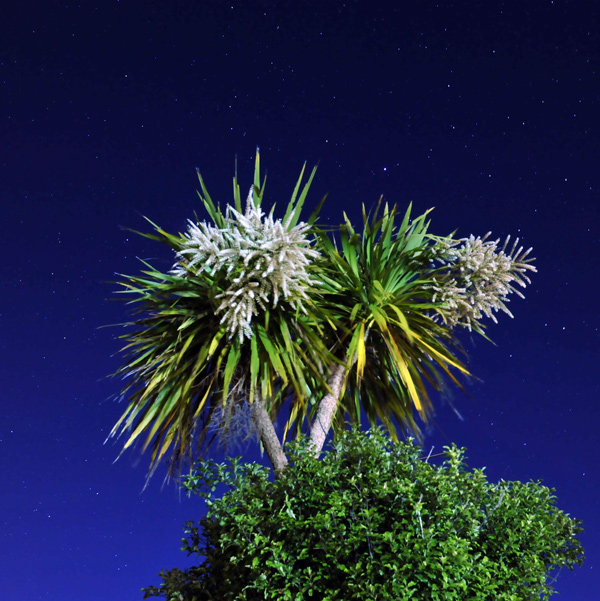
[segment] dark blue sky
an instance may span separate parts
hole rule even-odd
[[[119,329],[99,327],[127,320],[125,304],[112,301],[115,273],[136,273],[140,256],[166,268],[173,261],[168,250],[123,231],[120,227],[145,228],[144,214],[167,230],[181,231],[198,206],[195,169],[199,167],[214,198],[229,202],[236,153],[242,189],[250,185],[255,146],[268,176],[266,202],[287,200],[303,162],[320,164],[308,205],[330,193],[322,217],[336,224],[345,210],[357,223],[362,202],[371,207],[380,195],[404,208],[411,200],[419,213],[433,206],[432,233],[517,235],[536,252],[538,271],[523,300],[512,301],[513,320],[504,315],[488,331],[497,346],[475,337],[468,341],[470,370],[483,380],[470,386],[471,399],[457,392],[453,400],[464,420],[441,403],[425,446],[438,450],[451,441],[466,447],[471,467],[486,467],[491,480],[538,480],[557,489],[558,506],[584,522],[587,560],[578,571],[561,574],[556,585],[563,601],[596,601],[600,566],[598,426],[600,315],[597,278],[600,266],[600,32],[597,3],[560,1],[400,3],[341,1],[114,1],[70,3],[49,1],[3,7],[0,25],[0,192],[3,260],[0,265],[0,471],[3,475],[0,586],[3,599],[80,601],[141,600],[140,587],[156,582],[158,570],[188,565],[178,546],[185,521],[202,517],[203,509],[198,499],[180,498],[174,485],[162,487],[159,474],[142,493],[149,457],[130,452],[114,463],[120,446],[103,442],[124,408],[111,400],[120,383],[105,377],[118,368]]]

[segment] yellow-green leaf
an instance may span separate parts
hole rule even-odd
[[[396,314],[398,318],[398,324],[407,337],[410,344],[413,344],[414,339],[413,334],[411,330],[405,315],[399,308],[392,304],[388,305],[393,309]]]
[[[365,332],[365,323],[364,320],[361,324],[357,346],[357,382],[362,377],[366,361],[366,355]]]

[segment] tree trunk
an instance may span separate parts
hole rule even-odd
[[[329,432],[333,418],[337,409],[339,397],[347,367],[345,363],[341,364],[335,364],[331,369],[327,383],[332,392],[326,394],[320,402],[315,419],[311,427],[310,442],[314,455],[318,457],[323,447],[328,432]]]
[[[252,418],[269,459],[277,476],[281,474],[288,462],[270,417],[261,398],[256,396],[251,406]]]

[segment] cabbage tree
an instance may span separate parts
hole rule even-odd
[[[223,210],[212,200],[200,175],[200,197],[209,221],[191,220],[185,233],[171,234],[151,222],[155,232],[141,235],[169,246],[174,254],[172,270],[164,272],[145,262],[141,274],[121,277],[122,291],[134,310],[124,338],[124,362],[118,373],[125,381],[121,396],[129,403],[110,435],[127,434],[124,450],[139,441],[151,448],[150,475],[163,457],[170,457],[171,474],[180,472],[183,462],[208,447],[214,438],[256,432],[277,474],[288,463],[281,441],[308,430],[313,451],[318,456],[330,428],[339,433],[348,424],[359,425],[363,413],[371,424],[381,422],[397,440],[398,429],[420,433],[417,418],[425,422],[433,409],[430,391],[442,392],[448,382],[461,387],[460,376],[469,373],[460,356],[456,330],[467,327],[485,336],[482,319],[507,310],[508,295],[530,282],[526,272],[535,270],[528,255],[516,242],[510,247],[484,237],[461,239],[429,235],[429,211],[411,220],[411,206],[399,220],[397,208],[379,203],[371,216],[363,209],[363,231],[357,232],[347,217],[336,232],[318,227],[317,216],[325,198],[305,222],[299,219],[316,169],[303,184],[303,167],[281,220],[262,208],[266,180],[261,181],[258,150],[253,183],[244,205],[236,175],[232,203]],[[280,437],[272,422],[286,408],[286,424]]]

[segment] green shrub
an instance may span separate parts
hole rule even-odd
[[[186,488],[207,498],[208,513],[198,526],[188,522],[183,550],[205,558],[198,567],[162,572],[163,585],[144,589],[145,597],[161,596],[173,601],[286,599],[351,600],[516,600],[537,600],[551,596],[550,575],[563,566],[581,565],[583,550],[576,536],[581,530],[580,523],[555,507],[554,491],[538,483],[506,482],[489,484],[482,470],[467,471],[463,449],[446,446],[444,462],[437,466],[421,456],[421,449],[412,443],[393,443],[378,430],[370,433],[350,432],[336,441],[320,461],[304,450],[303,443],[288,445],[290,464],[279,480],[271,481],[268,469],[256,464],[243,464],[238,458],[225,464],[201,461],[187,481]],[[214,491],[223,483],[231,488],[217,499]]]

